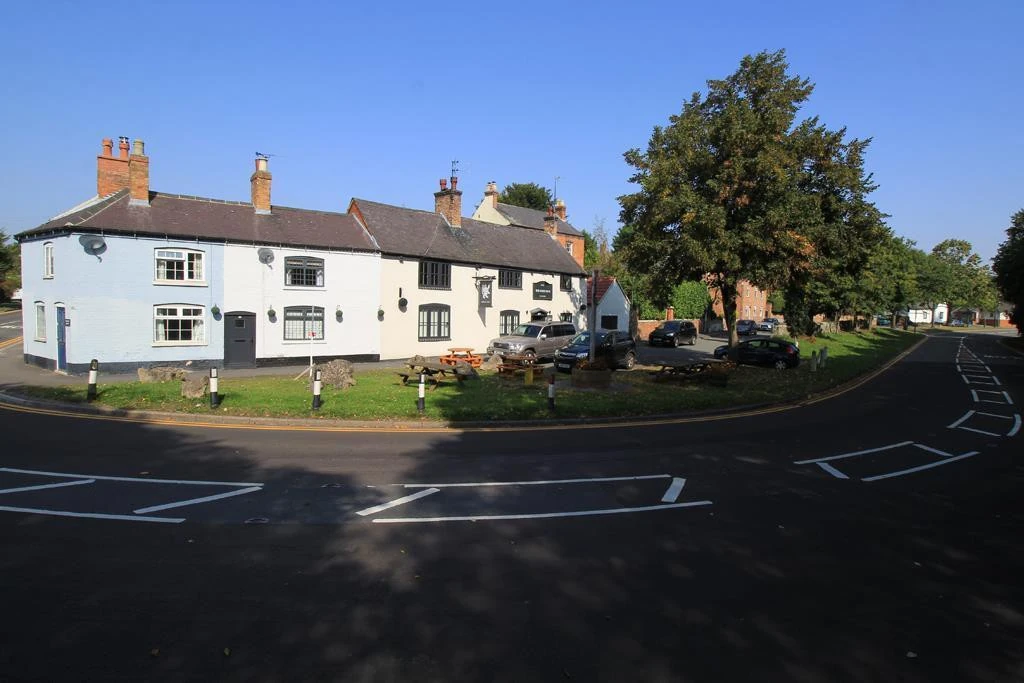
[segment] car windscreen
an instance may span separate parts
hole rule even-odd
[[[659,329],[670,331],[674,331],[678,330],[681,324],[681,321],[667,321],[659,325]]]
[[[520,324],[511,334],[515,336],[536,337],[539,335],[542,326],[530,324]]]
[[[588,346],[590,342],[590,333],[585,331],[578,334],[570,341],[569,345],[578,346]],[[603,332],[599,332],[597,338],[597,343],[600,344],[604,342],[607,337],[607,333]]]

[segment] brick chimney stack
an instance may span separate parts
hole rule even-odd
[[[446,180],[442,178],[440,181],[440,191],[434,193],[435,199],[435,211],[443,216],[452,227],[461,227],[461,202],[462,192],[457,189],[458,178],[453,175],[450,179],[452,188],[448,189]]]
[[[128,174],[130,198],[130,204],[137,205],[149,206],[149,159],[144,153],[144,142],[140,139],[134,139],[132,152],[128,160]]]
[[[567,218],[567,211],[565,203],[562,199],[556,199],[554,211],[557,216],[561,221],[566,222]]]
[[[115,158],[112,153],[113,143],[109,137],[102,140],[102,154],[97,156],[97,194],[102,197],[129,187],[128,138],[122,136],[119,140],[119,158]]]
[[[553,239],[557,239],[558,230],[557,227],[557,217],[553,208],[549,205],[547,214],[544,218],[544,229]]]
[[[255,170],[250,179],[251,187],[251,201],[257,214],[271,214],[271,186],[272,176],[268,169],[268,161],[266,157],[258,155],[255,161]]]
[[[486,199],[490,198],[491,202],[492,208],[496,208],[498,203],[498,197],[499,195],[495,181],[490,181],[487,185],[484,195]]]

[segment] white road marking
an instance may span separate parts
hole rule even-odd
[[[496,482],[476,482],[429,484],[400,484],[406,488],[441,488],[464,487],[512,486],[566,484],[623,481],[644,480],[664,478],[673,478],[668,474],[653,475],[575,479]]]
[[[848,476],[831,465],[827,463],[823,462],[817,462],[816,464],[825,471],[837,478],[844,479],[848,479]]]
[[[52,484],[29,486],[0,490],[0,495],[4,494],[20,492],[50,489],[89,484],[94,483],[95,479],[86,479]]]
[[[357,515],[364,516],[370,515],[394,507],[408,503],[432,494],[439,492],[440,488],[429,488],[419,492],[382,504],[375,506],[356,512]]]
[[[825,462],[878,452],[913,444],[911,440],[877,448],[864,450],[827,457],[799,461],[795,461],[794,464],[805,464]]]
[[[103,514],[97,513],[83,513],[30,508],[25,508],[4,506],[0,506],[0,511],[68,517],[115,520],[139,522],[170,523],[180,523],[185,521],[185,518],[142,517],[129,515]]]
[[[591,516],[629,513],[711,505],[712,501],[705,500],[691,502],[639,507],[607,509],[567,512],[507,515],[484,515],[441,517],[407,518],[373,518],[372,523],[411,523],[461,521],[487,521],[510,520]]]
[[[262,491],[262,486],[253,486],[248,488],[182,501],[148,507],[134,510],[135,514],[143,514],[192,505],[235,496],[246,494],[258,491]]]
[[[1014,414],[1014,425],[1010,432],[1008,432],[1006,436],[1009,437],[1015,436],[1021,428],[1021,416],[1018,414]]]
[[[971,391],[974,402],[994,403],[1000,405],[1013,405],[1012,397],[1005,391],[983,390],[978,390],[972,389]],[[992,394],[1001,397],[1003,401],[997,401],[980,397],[981,394]]]
[[[921,444],[914,443],[914,446],[920,449],[930,452],[934,454],[939,455],[945,458],[954,457],[952,453],[947,453],[938,449]]]
[[[959,427],[960,425],[974,415],[976,411],[970,409],[966,414],[956,421],[948,426],[947,428],[952,429]]]
[[[684,478],[675,477],[663,496],[661,500],[664,503],[674,503],[680,494],[687,480]]]
[[[954,456],[947,459],[912,468],[875,476],[864,478],[861,481],[870,482],[900,476],[936,467],[977,455],[979,452],[970,452],[958,456]]]
[[[46,471],[40,471],[2,467],[0,471],[6,472],[78,479],[87,478],[97,480],[167,484],[185,485],[238,486],[248,487],[255,486],[263,486],[259,483],[252,483],[209,481],[177,480],[146,478],[120,477],[52,472]]]
[[[988,436],[999,437],[1003,435],[996,433],[974,428],[968,427],[959,427],[959,429],[976,433],[982,434]]]

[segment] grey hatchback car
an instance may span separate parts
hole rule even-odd
[[[511,334],[499,337],[490,341],[486,350],[489,356],[494,354],[505,355],[514,354],[541,359],[553,358],[557,350],[566,345],[577,333],[575,325],[567,322],[553,322],[536,321],[520,324]]]

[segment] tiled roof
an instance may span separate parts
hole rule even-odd
[[[543,211],[498,202],[496,206],[497,210],[502,214],[514,225],[542,230],[544,226],[544,219],[547,214]],[[581,232],[567,222],[557,219],[558,233],[575,236],[581,236]]]
[[[247,243],[300,246],[365,251],[378,251],[374,241],[350,214],[272,206],[270,214],[257,214],[250,203],[150,192],[150,206],[130,205],[128,190],[122,190],[93,203],[85,203],[80,209],[61,215],[34,229],[20,233],[19,239],[68,230],[165,236]]]
[[[360,199],[353,199],[351,212],[361,216],[383,253],[387,254],[520,269],[533,271],[580,275],[584,273],[564,248],[543,231],[523,230],[516,226],[506,226],[463,218],[461,228],[451,228],[442,216],[433,212],[411,209]]]
[[[599,276],[597,279],[596,298],[597,302],[601,301],[608,290],[616,281],[616,277],[606,276]],[[588,304],[593,304],[593,278],[588,278],[587,283]]]

